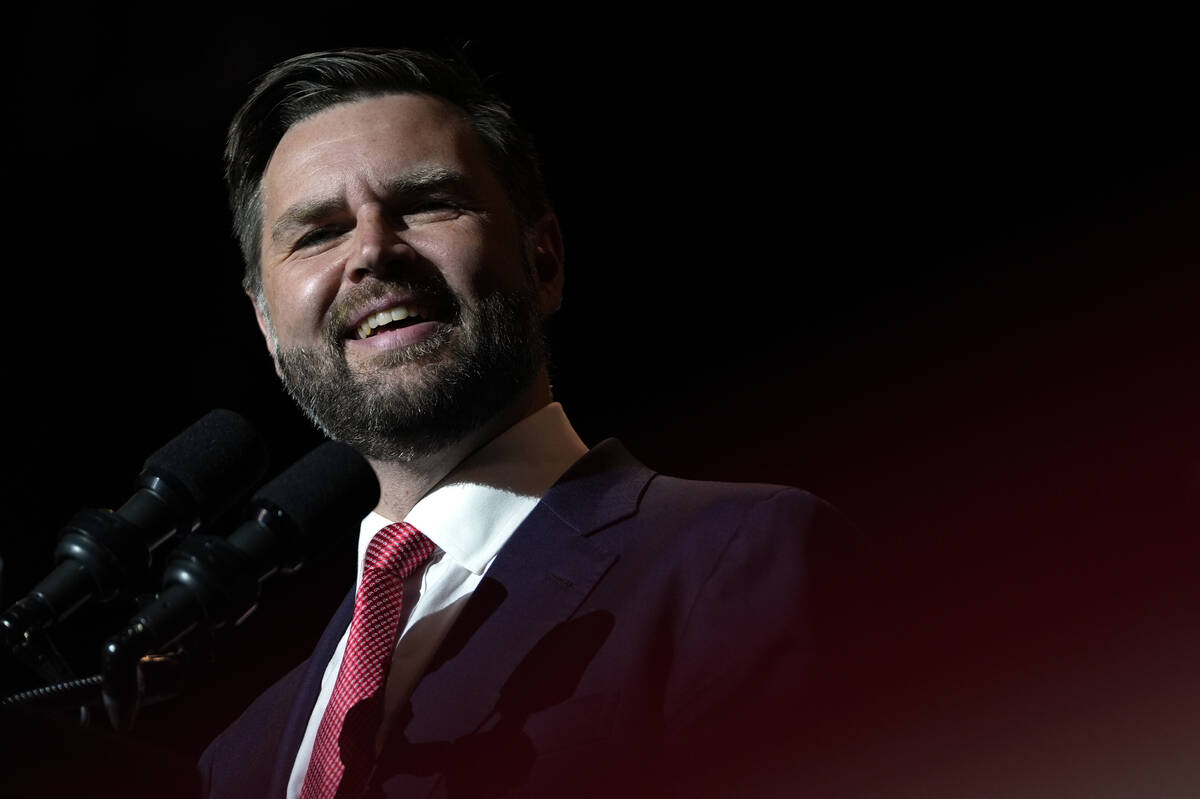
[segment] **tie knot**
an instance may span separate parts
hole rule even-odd
[[[384,527],[374,535],[369,543],[364,560],[364,569],[382,570],[398,574],[401,579],[405,579],[432,554],[437,547],[431,540],[411,525],[403,522],[399,522]]]

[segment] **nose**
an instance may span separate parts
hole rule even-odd
[[[358,210],[350,253],[345,262],[345,276],[347,280],[357,283],[369,276],[382,277],[412,262],[415,253],[401,234],[401,229],[391,224],[383,210],[377,203],[367,203]]]

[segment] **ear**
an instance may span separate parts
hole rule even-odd
[[[553,212],[547,212],[533,227],[533,241],[534,245],[533,258],[534,276],[538,284],[539,307],[544,316],[554,313],[561,305],[563,297],[564,279],[564,250],[561,232],[557,218]]]
[[[265,311],[260,302],[259,298],[255,293],[247,291],[246,293],[253,306],[257,323],[265,341],[269,353],[275,365],[276,374],[281,376],[277,360],[275,356],[275,343],[274,338],[271,334]]]

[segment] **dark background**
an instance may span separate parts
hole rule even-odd
[[[234,408],[260,427],[281,469],[319,440],[279,390],[239,281],[241,263],[229,229],[220,160],[225,128],[254,78],[284,56],[341,45],[462,47],[539,141],[567,243],[567,299],[553,326],[555,392],[587,443],[617,435],[648,465],[680,476],[798,484],[833,502],[864,531],[866,585],[843,654],[862,683],[814,754],[794,755],[779,782],[818,772],[845,791],[913,795],[1170,795],[1197,782],[1200,644],[1196,631],[1200,449],[1197,299],[1200,288],[1200,134],[1194,94],[1200,58],[1173,21],[889,17],[617,20],[606,14],[454,22],[377,11],[351,23],[294,9],[166,19],[133,14],[29,12],[10,38],[7,135],[9,522],[0,539],[5,607],[46,573],[60,526],[79,508],[120,505],[146,456],[212,407]],[[76,741],[70,723],[25,717],[6,726],[10,763],[70,755],[75,775],[127,762],[186,762],[280,671],[303,656],[346,583],[348,561],[343,557],[270,585],[258,614],[217,642],[212,669],[179,700],[148,709],[134,733],[115,737],[99,721]],[[83,641],[109,623],[99,610],[77,622]]]

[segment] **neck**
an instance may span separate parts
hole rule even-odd
[[[458,441],[430,455],[411,461],[390,461],[370,460],[379,481],[381,493],[377,512],[387,518],[396,521],[404,519],[416,503],[465,459],[499,435],[520,421],[549,404],[551,397],[548,375],[543,371],[532,386],[486,423]]]

